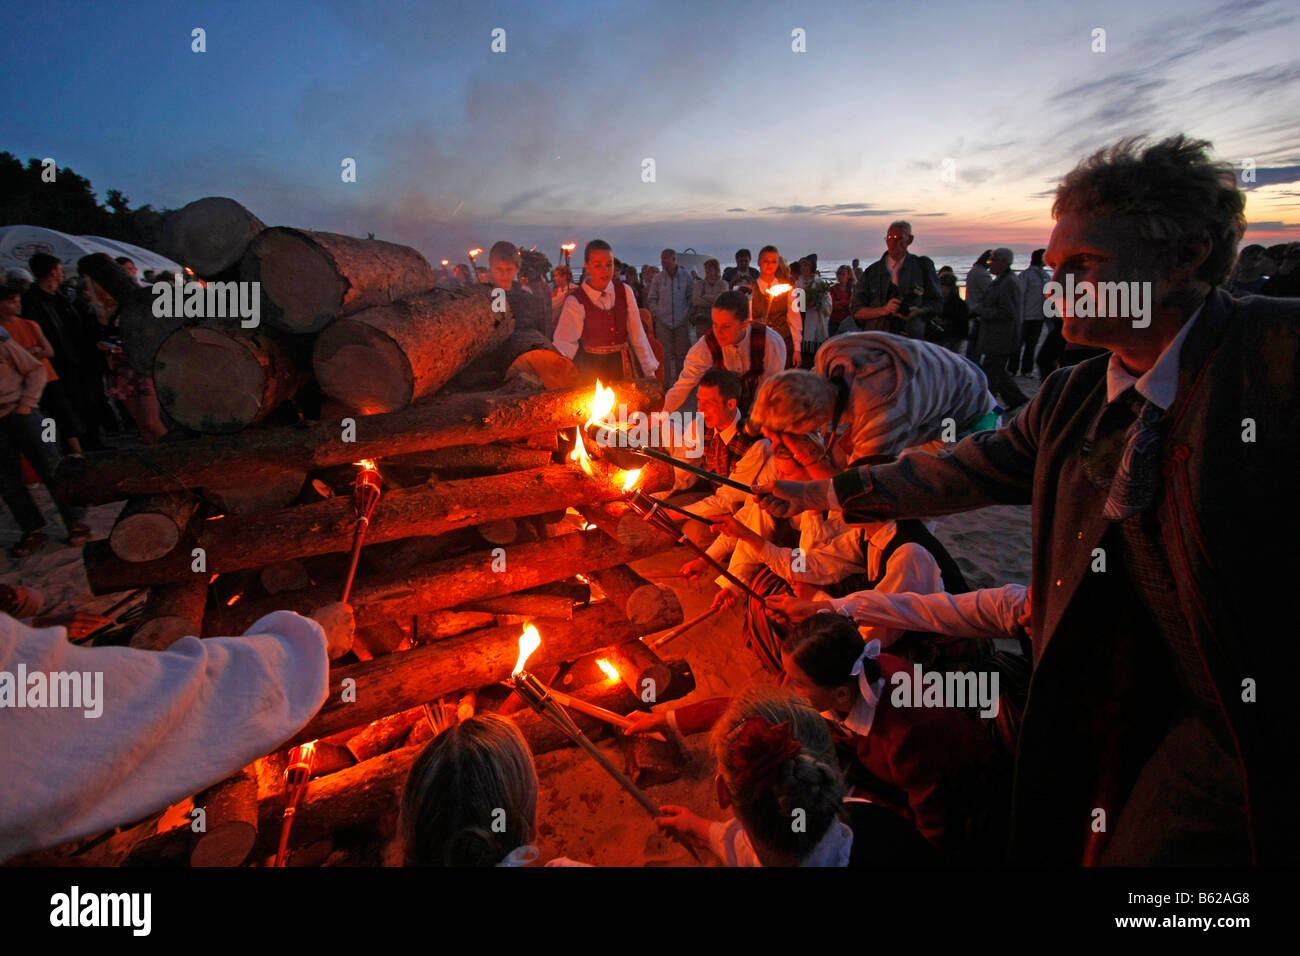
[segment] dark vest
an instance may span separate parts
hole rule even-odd
[[[760,290],[755,282],[751,304],[751,316],[755,323],[770,326],[787,341],[791,341],[792,333],[788,320],[788,313],[790,290],[775,296],[770,296]]]
[[[747,416],[752,404],[765,367],[766,345],[766,325],[757,322],[751,323],[750,334],[750,353],[748,370],[741,375],[742,392],[739,404],[742,416]],[[725,370],[722,347],[711,329],[704,338],[705,343],[711,354],[714,369]]]
[[[628,344],[628,316],[627,299],[623,283],[611,279],[616,294],[613,309],[604,309],[595,304],[586,291],[585,282],[571,293],[584,307],[584,325],[580,342],[583,350],[594,354],[609,353],[623,349]]]

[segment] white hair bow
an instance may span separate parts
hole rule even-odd
[[[862,678],[865,667],[865,661],[868,659],[877,659],[882,649],[882,645],[880,639],[873,639],[867,643],[851,669],[851,676]]]

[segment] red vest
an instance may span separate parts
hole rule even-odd
[[[595,304],[587,292],[585,282],[570,294],[575,296],[583,306],[585,314],[582,334],[580,339],[582,350],[592,354],[608,353],[622,349],[628,342],[628,319],[627,294],[624,290],[624,284],[611,279],[616,294],[613,309],[604,309]]]
[[[748,370],[740,375],[742,386],[742,395],[739,405],[743,416],[748,414],[763,374],[765,365],[766,337],[767,325],[753,321],[750,328],[750,357]],[[709,331],[704,338],[705,343],[711,354],[714,368],[721,370],[725,369],[722,349],[713,331]]]

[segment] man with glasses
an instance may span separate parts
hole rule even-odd
[[[914,238],[910,224],[905,221],[896,221],[889,226],[886,237],[886,251],[878,261],[867,267],[856,287],[851,314],[861,330],[890,332],[916,338],[923,337],[927,321],[942,310],[942,296],[933,262],[929,258],[912,254],[907,251]]]

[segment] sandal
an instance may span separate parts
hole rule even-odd
[[[41,531],[34,531],[25,535],[13,548],[13,554],[18,557],[23,557],[28,556],[44,544],[46,540],[46,535]]]
[[[78,523],[71,526],[69,532],[68,543],[73,546],[84,544],[90,538],[90,528],[84,523]]]

